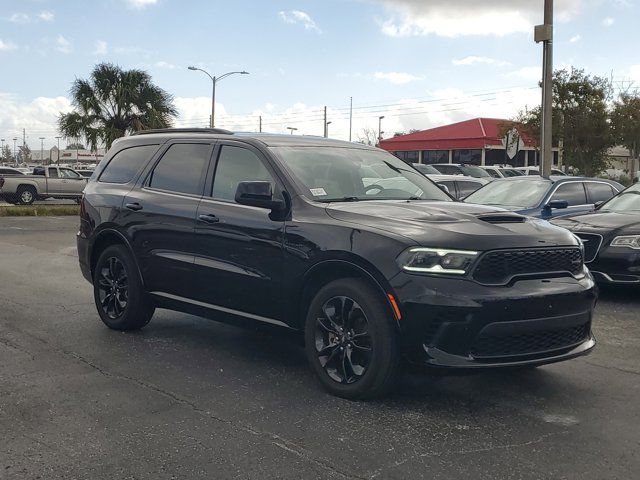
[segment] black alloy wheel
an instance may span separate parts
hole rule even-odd
[[[323,315],[316,318],[315,341],[315,346],[318,358],[322,367],[330,378],[342,384],[351,384],[357,382],[366,372],[370,364],[373,348],[368,329],[368,323],[366,315],[358,303],[350,297],[344,296],[338,296],[330,299],[322,306]]]
[[[145,291],[135,261],[127,248],[123,245],[112,245],[102,251],[93,270],[94,301],[100,318],[109,328],[126,331],[139,329],[145,326],[151,319],[156,308]]]
[[[114,320],[120,318],[126,309],[128,301],[128,278],[125,266],[117,257],[109,257],[99,273],[98,282],[98,289],[100,304],[105,314],[110,318]]]

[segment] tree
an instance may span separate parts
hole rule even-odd
[[[371,146],[374,146],[378,144],[378,136],[377,131],[371,128],[363,128],[357,137],[357,141],[360,143]]]
[[[76,149],[80,150],[84,150],[86,149],[84,145],[81,143],[71,143],[66,146],[67,151],[68,150]]]
[[[32,157],[31,154],[31,150],[29,146],[26,143],[19,147],[18,152],[18,156],[19,160],[21,163],[25,163],[31,161]]]
[[[635,161],[640,159],[640,93],[622,93],[614,105],[611,115],[611,124],[613,136],[617,143],[625,146],[630,152],[631,158]],[[632,179],[636,170],[634,165],[632,174]]]
[[[9,163],[13,161],[13,157],[11,149],[8,145],[4,145],[1,152],[0,153],[0,161],[4,162],[5,163]]]
[[[561,139],[563,143],[563,157],[566,164],[574,166],[587,175],[596,175],[606,168],[608,163],[607,151],[615,144],[608,118],[607,102],[611,94],[610,82],[604,78],[585,74],[584,70],[572,69],[555,71],[553,82],[553,145],[558,146]],[[540,140],[541,108],[537,107],[532,110],[522,112],[513,120],[519,131],[539,144]]]
[[[169,127],[178,113],[172,102],[172,96],[152,83],[151,75],[141,70],[123,70],[114,64],[102,63],[95,67],[89,80],[77,79],[73,82],[70,92],[74,111],[66,114],[61,114],[58,121],[61,134],[69,138],[85,138],[92,150],[97,150],[98,142],[104,143],[108,149],[117,138],[140,130]]]

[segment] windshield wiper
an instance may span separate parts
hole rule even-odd
[[[348,196],[346,197],[339,198],[333,199],[327,199],[319,200],[319,201],[324,203],[345,202],[357,202],[363,199],[360,198],[355,196]]]

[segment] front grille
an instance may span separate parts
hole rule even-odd
[[[583,268],[583,259],[580,248],[538,249],[494,251],[484,254],[480,259],[472,274],[473,278],[477,281],[484,284],[502,284],[506,283],[515,276],[522,275],[561,272],[568,272],[574,275],[579,275]]]
[[[486,335],[480,334],[475,340],[470,350],[471,355],[477,358],[482,357],[502,357],[522,355],[528,355],[567,348],[580,344],[589,338],[591,324],[587,323],[580,325],[561,329],[505,335]]]
[[[597,234],[581,233],[575,233],[583,242],[585,253],[585,263],[589,263],[595,260],[603,241],[603,237]]]

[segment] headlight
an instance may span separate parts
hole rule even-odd
[[[611,242],[610,246],[615,247],[625,247],[633,249],[640,249],[640,235],[631,235],[629,236],[618,236]]]
[[[573,234],[574,237],[577,241],[583,257],[585,256],[585,248],[583,240],[579,237],[577,235]]]
[[[409,249],[398,257],[398,264],[403,270],[411,272],[448,274],[459,275],[466,275],[469,271],[471,266],[480,252],[432,248],[416,247]]]

